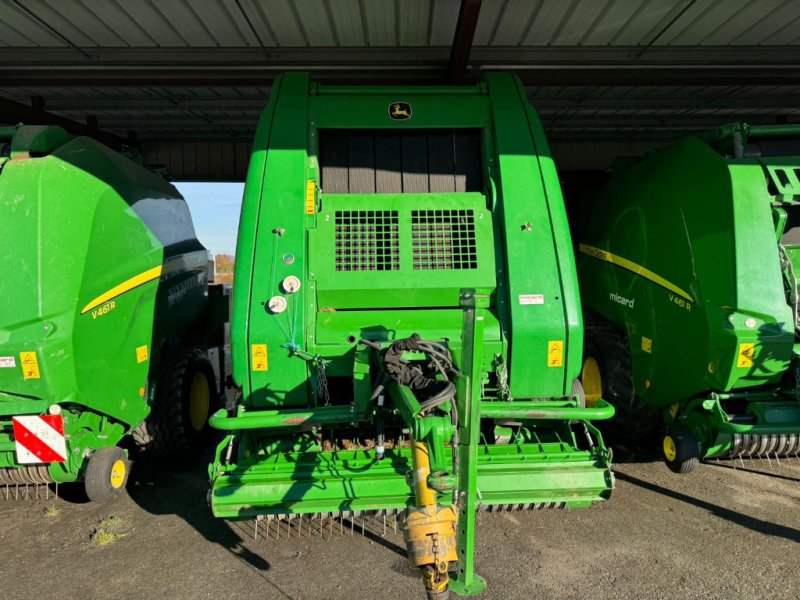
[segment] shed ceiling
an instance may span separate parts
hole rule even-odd
[[[0,122],[31,118],[19,105],[95,127],[125,138],[132,131],[143,142],[168,143],[198,140],[249,141],[275,75],[288,70],[309,70],[314,78],[325,82],[441,83],[446,74],[462,0],[3,0],[0,5]],[[647,140],[667,138],[737,120],[755,123],[800,122],[800,0],[464,0],[480,6],[471,50],[464,74],[465,81],[479,80],[485,70],[509,71],[521,76],[552,140]]]

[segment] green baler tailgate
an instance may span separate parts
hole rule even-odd
[[[459,287],[495,290],[495,266],[492,239],[492,219],[483,194],[467,193],[463,194],[390,195],[372,194],[325,195],[322,199],[323,210],[318,216],[318,227],[309,232],[309,268],[317,280],[318,305],[324,309],[457,307]]]

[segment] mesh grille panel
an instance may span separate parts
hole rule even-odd
[[[390,271],[399,269],[398,211],[335,211],[335,271]]]
[[[480,129],[439,129],[394,131],[380,130],[349,130],[321,129],[319,159],[321,192],[330,194],[375,193],[396,193],[479,192],[483,190],[483,184]]]
[[[474,214],[472,210],[412,210],[413,270],[443,270],[476,269],[477,265]]]

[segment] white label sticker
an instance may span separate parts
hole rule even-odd
[[[15,357],[11,356],[12,357],[0,357],[0,368],[15,368],[16,366]]]
[[[524,305],[540,305],[544,304],[544,294],[519,294],[519,304]]]

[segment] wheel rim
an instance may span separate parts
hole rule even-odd
[[[584,391],[587,406],[595,406],[597,400],[602,399],[602,380],[599,367],[597,362],[591,355],[584,360],[581,376],[581,381]]]
[[[670,435],[666,435],[663,440],[663,451],[666,458],[669,462],[673,462],[676,458],[677,453],[676,448],[674,441]]]
[[[124,483],[125,479],[126,467],[125,463],[122,459],[118,459],[113,463],[110,475],[110,483],[113,489],[120,489]]]
[[[207,422],[210,403],[210,391],[207,379],[204,374],[200,372],[196,372],[193,377],[190,388],[189,407],[189,413],[191,425],[194,430],[199,432],[204,428]]]

